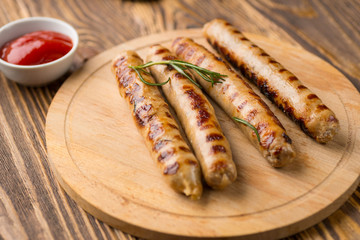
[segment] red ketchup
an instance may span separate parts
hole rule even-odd
[[[10,63],[20,65],[37,65],[47,63],[55,60],[60,58],[68,53],[71,49],[73,45],[71,39],[67,36],[63,34],[51,31],[38,31],[26,34],[14,40],[8,42],[3,46],[1,48],[0,53],[0,57],[4,60]]]

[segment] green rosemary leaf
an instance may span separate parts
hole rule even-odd
[[[142,71],[140,72],[143,72],[148,75],[150,75],[152,74],[148,71],[142,68],[138,70]]]
[[[138,69],[138,68],[130,66],[129,67],[131,68],[137,73],[141,81],[146,84],[152,86],[160,86],[164,85],[170,81],[170,77],[166,82],[160,83],[154,83],[148,82],[145,80],[143,78],[139,70]]]
[[[255,133],[257,137],[257,139],[259,142],[260,144],[261,140],[260,142],[260,137],[258,132],[257,130],[253,125],[246,121],[242,119],[235,117],[233,117],[234,120],[243,124],[251,128]]]
[[[170,66],[171,66],[181,74],[187,78],[194,84],[201,89],[202,87],[194,80],[180,67],[179,66],[174,64],[170,64]]]
[[[142,77],[140,73],[140,71],[146,73],[146,74],[150,74],[150,72],[146,71],[145,68],[155,65],[169,65],[171,66],[177,71],[188,79],[198,87],[201,88],[201,86],[193,79],[191,77],[188,73],[184,72],[187,70],[194,70],[196,74],[197,74],[206,81],[211,83],[212,87],[215,83],[221,83],[226,80],[223,78],[228,76],[215,72],[209,70],[184,61],[178,60],[165,60],[163,61],[153,62],[151,61],[147,63],[141,65],[135,66],[130,66],[130,68],[134,69],[137,73],[139,76],[141,81],[149,85],[156,86],[160,86],[166,84],[168,81],[164,83],[159,84],[146,82]]]

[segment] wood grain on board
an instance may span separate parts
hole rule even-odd
[[[360,164],[357,160],[360,156],[355,146],[360,146],[359,134],[353,131],[354,126],[360,125],[360,108],[354,104],[360,99],[357,91],[344,76],[328,64],[302,49],[254,35],[246,34],[252,40],[299,77],[303,83],[315,92],[338,116],[342,129],[331,142],[326,144],[318,144],[302,132],[298,126],[267,101],[286,129],[293,142],[297,155],[295,161],[282,169],[273,169],[256,149],[252,146],[233,121],[213,102],[214,107],[222,128],[230,143],[239,176],[235,182],[222,191],[217,191],[206,188],[200,201],[193,201],[173,191],[166,183],[158,170],[133,122],[129,108],[118,92],[117,84],[110,70],[112,60],[122,49],[136,50],[144,59],[150,45],[159,44],[170,47],[172,40],[179,36],[190,37],[210,48],[201,34],[201,29],[173,31],[144,37],[127,42],[104,52],[87,62],[80,71],[71,76],[58,91],[50,107],[47,118],[46,135],[49,162],[60,184],[79,205],[99,219],[122,230],[144,238],[159,239],[211,237],[216,238],[232,237],[242,239],[257,239],[283,237],[293,234],[310,226],[329,215],[342,204],[355,189],[359,181]],[[330,85],[336,86],[333,91]]]
[[[47,0],[42,1],[26,0],[2,0],[0,6],[0,25],[21,18],[33,16],[46,16],[58,18],[67,21],[76,28],[80,36],[80,44],[72,71],[80,67],[88,59],[103,51],[128,40],[138,37],[170,30],[200,27],[206,22],[216,17],[225,18],[244,31],[266,36],[271,39],[284,41],[304,48],[330,63],[345,75],[356,87],[360,90],[360,48],[358,43],[360,39],[360,2],[356,0],[332,1],[288,0],[230,1],[211,0],[193,1],[189,0],[179,1],[174,0],[154,1],[122,1],[118,0],[100,1]],[[9,239],[136,239],[130,235],[110,227],[83,211],[62,189],[57,182],[49,166],[47,157],[44,128],[47,111],[54,96],[67,76],[48,86],[40,88],[27,88],[8,81],[1,73],[0,104],[0,158],[1,162],[0,181],[0,238]],[[288,239],[360,239],[360,189],[358,189],[342,207],[323,221]]]

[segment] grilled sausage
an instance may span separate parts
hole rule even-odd
[[[142,83],[135,71],[129,67],[143,64],[142,59],[133,51],[124,51],[112,61],[112,70],[118,83],[119,90],[122,97],[126,99],[137,127],[144,139],[153,159],[156,161],[163,174],[174,190],[181,192],[193,199],[199,199],[202,193],[201,175],[199,163],[181,135],[177,123],[171,114],[169,107],[156,86],[150,86]],[[154,82],[152,77],[144,74],[143,77],[147,82]]]
[[[224,83],[217,83],[212,87],[210,83],[195,75],[198,81],[204,89],[225,111],[231,117],[237,117],[247,121],[257,128],[261,140],[259,144],[253,130],[239,122],[238,125],[247,136],[260,151],[263,155],[270,163],[273,167],[280,167],[284,165],[295,157],[295,153],[292,147],[291,141],[282,125],[276,117],[256,93],[254,93],[250,86],[224,62],[202,46],[187,38],[178,38],[173,41],[172,47],[173,51],[183,60],[207,69],[226,75]]]
[[[209,43],[236,68],[248,79],[254,82],[262,92],[293,120],[298,123],[303,131],[320,143],[325,143],[331,140],[339,129],[339,123],[335,115],[317,96],[301,83],[301,81],[293,74],[287,70],[279,63],[270,56],[262,49],[253,43],[234,27],[224,20],[216,19],[204,25],[204,33]]]
[[[232,159],[232,155],[229,144],[221,129],[212,106],[200,89],[193,84],[185,77],[179,73],[169,65],[155,65],[150,67],[151,72],[157,82],[160,83],[166,82],[169,78],[171,79],[169,83],[162,86],[163,91],[170,105],[174,108],[179,119],[193,148],[197,158],[199,159],[203,175],[208,185],[216,189],[222,189],[235,180],[237,175],[236,167]],[[177,59],[169,50],[159,45],[155,45],[150,48],[146,61],[157,61],[172,60]]]

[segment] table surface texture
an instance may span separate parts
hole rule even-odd
[[[264,36],[271,39],[285,42],[305,49],[331,64],[347,77],[358,91],[360,88],[360,0],[259,0],[255,1],[247,0],[162,0],[158,1],[84,0],[0,0],[0,26],[21,18],[36,16],[45,16],[61,19],[73,25],[79,33],[80,41],[74,62],[68,73],[60,79],[44,87],[27,87],[19,85],[7,79],[0,72],[0,235],[0,239],[135,239],[137,238],[107,225],[86,212],[64,192],[55,178],[48,161],[45,137],[46,116],[52,100],[62,84],[71,73],[81,68],[88,59],[110,48],[137,37],[178,29],[199,28],[205,23],[214,18],[224,18],[243,31]],[[360,190],[359,186],[343,206],[321,222],[287,239],[360,239]]]

